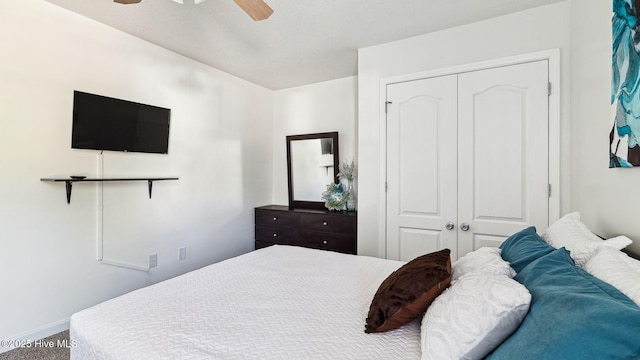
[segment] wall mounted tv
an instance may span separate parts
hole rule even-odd
[[[167,154],[168,148],[170,117],[170,109],[137,103],[83,92],[74,91],[72,138],[71,148]]]

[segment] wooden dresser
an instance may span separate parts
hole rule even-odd
[[[274,205],[259,207],[255,209],[255,248],[258,249],[275,244],[294,245],[317,249],[321,249],[351,254],[356,254],[357,248],[357,214],[353,212],[345,213],[316,210],[297,209],[291,210],[286,206]]]

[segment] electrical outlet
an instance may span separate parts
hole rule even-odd
[[[149,268],[152,268],[157,267],[157,254],[153,254],[149,256]]]
[[[182,247],[180,248],[179,249],[179,260],[186,260],[187,256],[187,251],[186,247]]]

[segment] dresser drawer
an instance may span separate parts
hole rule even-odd
[[[326,214],[300,214],[299,222],[302,229],[312,230],[333,233],[354,234],[356,229],[356,218],[351,216],[334,216]]]
[[[298,227],[298,214],[292,212],[272,210],[256,209],[255,214],[255,224],[258,225],[276,226],[291,227]]]
[[[356,254],[357,241],[355,237],[351,235],[343,235],[313,231],[301,230],[301,238],[304,239],[304,246],[317,249],[334,251],[343,253]]]
[[[300,244],[300,233],[297,229],[289,228],[285,228],[266,226],[262,226],[256,225],[256,236],[255,240],[258,241],[274,243],[281,244],[286,244],[295,245]]]

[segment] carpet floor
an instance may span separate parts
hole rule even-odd
[[[11,351],[0,354],[0,360],[70,360],[69,335],[69,331],[64,331],[59,333],[38,341],[32,342],[29,346],[12,350]]]

